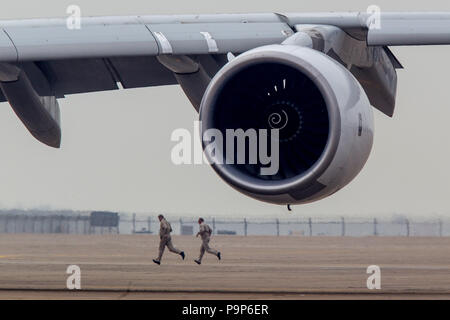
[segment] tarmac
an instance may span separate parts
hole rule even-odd
[[[174,245],[186,252],[186,260],[166,250],[160,267],[151,261],[157,254],[159,239],[156,235],[79,235],[57,234],[0,234],[0,299],[226,299],[450,299],[450,238],[386,237],[361,237],[247,236],[214,236],[210,245],[223,253],[221,262],[214,256],[206,254],[200,267],[192,261],[198,256],[201,240],[192,236],[172,236]],[[66,272],[69,265],[78,265],[81,270],[81,290],[68,290],[66,284],[69,276]],[[367,285],[369,265],[378,265],[381,271],[381,289],[368,290]]]

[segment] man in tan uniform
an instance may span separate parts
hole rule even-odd
[[[172,229],[170,223],[165,219],[163,215],[159,215],[158,217],[160,221],[160,230],[159,234],[160,236],[159,255],[157,259],[153,259],[153,262],[159,265],[166,246],[168,247],[169,251],[175,253],[179,254],[182,258],[184,261],[185,257],[185,253],[182,251],[178,249],[173,246],[170,233],[172,232]]]
[[[212,229],[205,223],[203,218],[199,218],[198,222],[200,226],[200,229],[196,236],[197,237],[200,235],[202,239],[202,244],[200,250],[200,255],[198,259],[193,261],[195,261],[199,266],[201,263],[201,261],[205,252],[205,251],[216,256],[220,261],[221,259],[221,253],[209,247],[210,238],[212,233]]]

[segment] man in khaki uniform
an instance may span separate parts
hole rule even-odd
[[[210,238],[212,233],[212,229],[205,223],[203,218],[199,218],[198,222],[200,226],[200,229],[196,236],[197,237],[200,235],[202,239],[202,244],[200,250],[200,255],[198,259],[193,261],[195,261],[199,266],[201,263],[201,261],[205,252],[205,251],[216,256],[220,261],[221,259],[221,253],[209,247]]]
[[[175,253],[179,254],[182,258],[184,261],[185,257],[185,253],[182,251],[178,249],[173,246],[170,233],[172,232],[172,229],[170,223],[165,219],[163,215],[159,215],[158,217],[160,221],[160,230],[159,234],[160,236],[159,255],[157,259],[153,259],[153,262],[159,265],[166,246],[168,247],[169,251]]]

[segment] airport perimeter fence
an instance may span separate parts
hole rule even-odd
[[[343,217],[336,219],[311,218],[297,219],[260,219],[256,218],[250,219],[228,219],[211,217],[205,219],[213,230],[213,234],[250,236],[255,235],[294,236],[350,236],[354,237],[373,236],[402,236],[445,237],[450,236],[450,221],[439,219],[423,221],[404,218],[392,220],[347,218]],[[120,223],[121,233],[145,233],[158,234],[159,228],[159,220],[154,217],[139,217],[134,216],[127,218],[121,218]],[[198,224],[195,218],[168,218],[173,230],[173,234],[191,235],[198,233]]]
[[[210,225],[215,235],[237,235],[244,236],[261,235],[284,236],[350,236],[354,237],[371,236],[403,236],[446,237],[450,236],[450,220],[437,219],[431,220],[422,220],[410,219],[402,217],[389,220],[385,219],[373,219],[351,218],[344,217],[335,219],[315,218],[300,218],[296,219],[278,218],[269,219],[265,218],[238,219],[209,217],[205,217],[206,222]],[[23,211],[11,212],[0,212],[0,233],[53,233],[76,234],[104,234],[109,233],[132,234],[158,234],[159,228],[159,221],[156,214],[149,216],[138,216],[134,214],[119,214],[118,227],[98,226],[92,226],[91,212],[80,212],[75,214],[71,211],[65,212],[42,212],[28,213]],[[167,215],[175,235],[195,235],[198,231],[198,225],[197,220],[191,217],[176,217]]]

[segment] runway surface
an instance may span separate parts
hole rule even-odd
[[[57,235],[0,234],[0,299],[398,299],[450,299],[450,238],[395,238],[373,237],[364,238],[239,236],[215,236],[210,245],[220,250],[224,256],[222,261],[211,255],[206,255],[203,263],[200,267],[192,261],[199,253],[200,240],[190,236],[173,236],[173,244],[186,252],[187,258],[183,262],[179,256],[166,251],[161,266],[153,264],[151,260],[157,253],[159,237],[148,235]],[[81,269],[81,291],[70,291],[66,289],[66,270],[69,265],[78,265]],[[368,290],[365,284],[369,275],[365,272],[369,265],[378,265],[381,269],[381,290]]]

